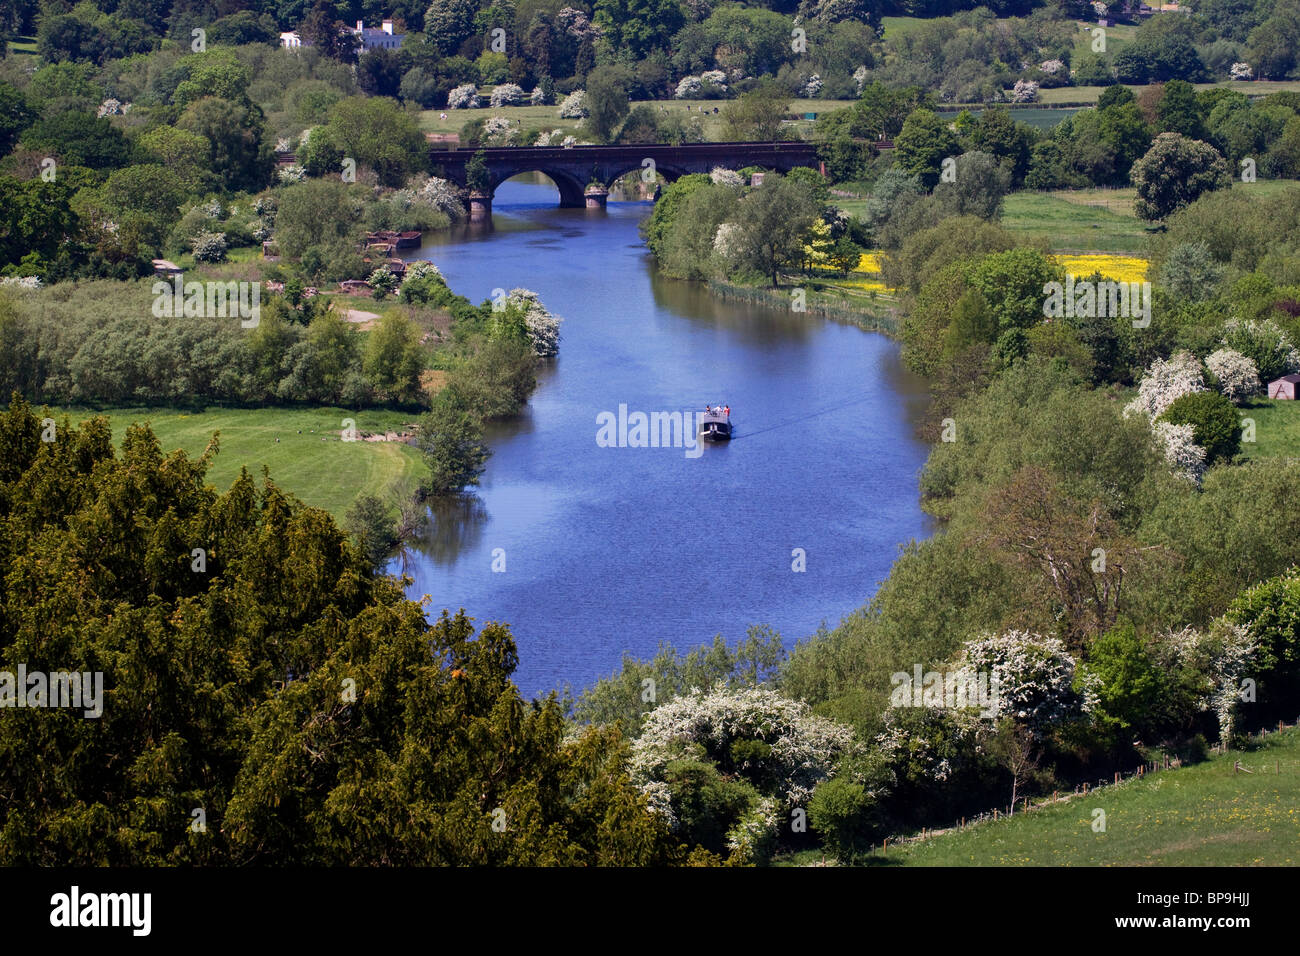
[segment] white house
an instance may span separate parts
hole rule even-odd
[[[357,20],[356,29],[351,32],[360,38],[363,52],[378,48],[385,49],[399,49],[404,39],[404,34],[394,34],[393,19],[383,19],[380,29],[365,28],[362,20]]]
[[[362,53],[374,49],[399,49],[403,42],[405,34],[394,34],[393,19],[384,19],[380,29],[365,27],[362,20],[357,20],[355,29],[349,31],[359,39]],[[310,42],[302,39],[297,30],[280,33],[280,45],[285,48],[294,49],[311,46]]]

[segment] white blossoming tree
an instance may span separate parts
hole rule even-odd
[[[1247,398],[1260,392],[1262,388],[1259,377],[1257,365],[1254,360],[1232,349],[1220,348],[1205,358],[1205,366],[1217,381],[1219,391],[1233,402],[1238,404]]]
[[[1190,424],[1174,424],[1164,421],[1154,423],[1153,431],[1159,445],[1163,449],[1166,460],[1175,473],[1199,484],[1206,468],[1207,450],[1194,442],[1194,426]]]
[[[1016,103],[1033,102],[1038,99],[1039,91],[1039,86],[1036,82],[1024,80],[1018,80],[1015,84],[1010,95],[1010,101]]]
[[[744,180],[738,172],[721,167],[714,167],[710,173],[710,178],[714,184],[738,188],[744,185]]]
[[[506,306],[521,311],[523,315],[524,326],[535,354],[540,357],[549,357],[558,354],[561,318],[552,314],[541,302],[537,293],[523,288],[517,288],[510,291],[506,299]]]
[[[203,262],[219,262],[225,259],[227,250],[227,239],[225,233],[207,232],[200,232],[192,238],[192,252],[196,261]]]
[[[471,109],[480,108],[481,102],[477,89],[474,84],[463,84],[452,89],[448,96],[448,109]]]
[[[1184,395],[1205,390],[1200,363],[1189,352],[1184,351],[1173,354],[1168,360],[1156,359],[1144,374],[1139,384],[1138,395],[1125,409],[1125,415],[1140,412],[1152,419],[1159,417],[1175,401]]]
[[[589,114],[585,90],[576,90],[567,96],[560,105],[559,114],[561,118],[577,119],[586,118]]]
[[[703,84],[698,76],[689,75],[682,78],[678,84],[674,96],[678,99],[691,99],[698,98]]]
[[[494,108],[518,105],[523,101],[525,95],[524,91],[519,85],[512,83],[506,83],[495,86],[490,96],[489,101],[490,106]]]
[[[990,708],[996,717],[1012,717],[1036,737],[1042,737],[1054,725],[1085,717],[1096,702],[1087,690],[1080,692],[1074,688],[1076,662],[1059,639],[1011,629],[1004,634],[984,636],[964,643],[962,664],[977,674],[988,673],[990,689],[996,684],[997,694]]]
[[[806,702],[792,700],[764,687],[730,688],[720,684],[708,691],[678,697],[656,708],[646,717],[640,737],[633,743],[629,764],[630,774],[656,808],[663,807],[667,793],[665,783],[675,765],[684,760],[710,764],[723,773],[744,779],[759,795],[742,810],[728,833],[728,847],[739,860],[760,859],[775,836],[780,822],[794,810],[805,808],[817,784],[833,776],[839,758],[856,750],[851,728],[811,714]],[[668,818],[675,822],[678,814],[674,808]]]

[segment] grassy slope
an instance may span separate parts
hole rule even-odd
[[[1242,417],[1253,419],[1256,424],[1256,440],[1254,444],[1242,443],[1242,454],[1253,460],[1276,458],[1300,458],[1300,401],[1287,401],[1261,400],[1241,408]]]
[[[1132,214],[1133,189],[1121,190],[1084,190],[1070,194],[1021,191],[1008,196],[1005,202],[1002,225],[1024,240],[1046,240],[1056,252],[1095,252],[1141,254],[1148,234],[1146,225]]]
[[[933,866],[1072,865],[1295,865],[1300,862],[1300,732],[1292,730],[1265,739],[1254,751],[1215,756],[1201,764],[1152,774],[1094,794],[1003,820],[945,834],[889,850],[888,865]],[[1093,811],[1098,807],[1106,812],[1106,833],[1092,831]],[[1233,774],[1234,760],[1255,773]],[[872,862],[886,862],[878,852]]]
[[[1026,240],[1046,239],[1056,252],[1101,252],[1144,256],[1147,238],[1155,231],[1133,214],[1134,188],[1093,189],[1045,192],[1020,191],[1007,196],[1001,224]],[[1235,183],[1232,188],[1245,190],[1255,198],[1270,197],[1298,185],[1294,180],[1259,181],[1251,184]]]
[[[424,466],[415,450],[401,443],[343,442],[339,438],[343,418],[353,418],[359,431],[376,431],[395,428],[415,417],[406,413],[379,410],[359,412],[327,407],[307,409],[211,409],[202,413],[189,413],[168,409],[112,409],[101,412],[66,410],[75,422],[100,414],[109,416],[118,444],[129,424],[150,422],[166,454],[180,447],[193,457],[202,453],[213,431],[220,431],[220,450],[208,472],[208,482],[224,492],[245,466],[258,482],[263,465],[268,466],[272,480],[307,504],[325,509],[340,520],[357,495],[368,492],[381,495],[396,479],[419,476]],[[65,409],[52,412],[57,421],[62,419]]]

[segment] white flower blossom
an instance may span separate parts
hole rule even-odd
[[[1228,348],[1220,348],[1205,358],[1205,365],[1217,380],[1220,392],[1235,403],[1239,403],[1250,396],[1259,393],[1262,389],[1255,361],[1239,352]]]
[[[1200,363],[1188,352],[1182,350],[1166,360],[1156,359],[1144,374],[1139,384],[1138,396],[1126,406],[1125,415],[1141,412],[1152,419],[1158,418],[1179,398],[1187,394],[1205,391]]]
[[[561,118],[579,119],[589,116],[585,90],[576,90],[565,98],[560,105],[559,114]]]
[[[1177,425],[1163,421],[1154,423],[1153,432],[1163,450],[1166,460],[1175,472],[1199,484],[1205,471],[1207,450],[1194,442],[1194,426],[1190,424]]]
[[[519,105],[524,98],[524,91],[519,85],[512,83],[506,83],[495,86],[490,96],[489,103],[492,108]]]
[[[478,94],[477,87],[473,84],[464,84],[454,88],[448,95],[448,109],[472,109],[479,108],[481,102]]]

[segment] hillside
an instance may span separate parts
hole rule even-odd
[[[1300,860],[1300,734],[1293,728],[1279,735],[1268,735],[1250,752],[1229,751],[1193,766],[1165,770],[1056,805],[890,849],[887,856],[878,850],[870,859],[871,865],[944,866],[1135,866],[1150,865],[1217,866],[1296,865]],[[1105,811],[1106,832],[1092,832],[1093,812],[1099,808]],[[1237,761],[1250,773],[1233,771]]]

